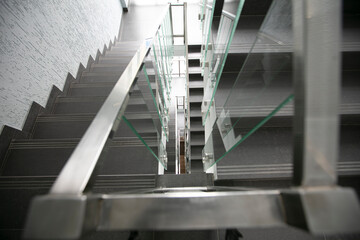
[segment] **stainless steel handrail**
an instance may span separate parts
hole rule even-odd
[[[122,109],[127,100],[128,93],[143,62],[145,57],[149,51],[151,43],[149,44],[150,39],[148,39],[143,42],[117,82],[89,127],[59,175],[50,191],[51,194],[82,194],[92,175],[107,141],[112,131],[117,128],[118,125],[123,113]],[[169,6],[163,15],[154,35],[151,39],[156,35],[166,14],[169,9]]]

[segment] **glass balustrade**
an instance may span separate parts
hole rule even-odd
[[[173,56],[173,49],[170,16],[169,11],[165,17],[155,36],[152,40],[150,54],[146,57],[129,94],[129,98],[123,115],[120,120],[120,124],[117,133],[121,136],[138,139],[162,166],[167,170],[167,159],[166,144],[168,140],[169,131],[168,129],[171,83],[171,63]]]
[[[239,2],[235,16],[224,11],[222,13],[219,21],[214,21],[209,27],[209,33],[208,37],[211,44],[211,50],[208,49],[208,42],[205,48],[204,57],[206,64],[205,63],[203,77],[204,75],[204,96],[202,104],[203,122],[204,126],[210,112],[211,107],[213,104],[214,98],[226,61],[228,53],[241,13],[244,4],[244,0]],[[211,29],[217,29],[216,34],[211,31]],[[206,68],[207,63],[208,65]]]
[[[239,54],[247,54],[245,61],[239,68],[240,70],[233,85],[222,90],[222,94],[226,91],[226,101],[221,107],[216,106],[216,116],[210,129],[211,133],[205,135],[210,135],[206,140],[205,146],[202,152],[205,170],[209,168],[222,159],[258,129],[270,120],[273,116],[291,116],[292,112],[292,106],[287,105],[293,99],[292,90],[292,28],[291,1],[287,0],[279,0],[273,2],[257,34],[257,37],[248,53],[244,52]],[[216,91],[221,75],[221,69],[226,62],[220,60],[226,57],[228,48],[221,44],[217,47],[215,43],[214,56],[212,66],[214,83],[210,80],[206,83],[210,83],[205,91],[208,95],[205,96],[204,103],[208,102],[203,120],[205,122],[211,105],[216,95]],[[221,28],[231,26],[230,21],[224,19],[220,25],[218,34],[215,42],[223,43],[222,39],[227,39],[227,36],[221,36],[222,34],[229,35],[229,31],[223,30]],[[211,84],[215,86],[211,89]],[[209,93],[209,89],[213,91]]]

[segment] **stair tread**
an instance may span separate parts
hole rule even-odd
[[[200,109],[199,111],[191,111],[190,113],[190,117],[202,117]]]
[[[190,142],[191,146],[204,146],[205,145],[205,141],[203,140],[197,140],[199,139],[195,140],[191,139]]]
[[[71,113],[69,114],[42,114],[38,116],[36,121],[39,122],[54,121],[69,121],[73,120],[76,121],[80,121],[92,119],[96,116],[96,113]],[[124,115],[125,115],[127,119],[141,120],[138,118],[141,116],[147,117],[152,120],[152,114],[156,115],[156,112],[152,111],[153,112],[147,111],[149,112],[138,111],[134,111],[128,112],[130,111],[125,111]]]
[[[197,80],[199,81],[190,81],[189,84],[189,88],[204,88],[204,84],[202,80]]]
[[[200,155],[195,154],[194,156],[192,153],[191,158],[191,160],[202,160],[202,156]]]
[[[189,102],[192,103],[196,102],[201,103],[203,99],[203,96],[202,95],[199,95],[195,96],[190,96],[189,98]]]
[[[10,146],[7,154],[8,160],[3,168],[2,176],[41,176],[58,175],[78,143],[79,139],[60,139],[57,141],[50,139],[37,140],[37,141],[27,139],[22,141],[13,141]],[[155,173],[158,163],[151,153],[138,138],[116,139],[110,143],[107,156],[100,171],[100,174],[121,174],[144,173]],[[154,136],[152,140],[146,139],[147,143],[157,152],[157,140]],[[143,166],[139,172],[139,165]],[[147,159],[150,161],[143,161]]]
[[[201,67],[190,67],[188,68],[189,74],[200,73],[201,73],[202,70]]]

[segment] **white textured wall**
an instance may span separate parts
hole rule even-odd
[[[0,132],[4,124],[21,130],[32,101],[36,101],[44,107],[53,84],[62,90],[68,71],[75,76],[80,62],[86,65],[89,55],[95,56],[98,49],[102,51],[104,44],[108,45],[108,42],[118,35],[122,12],[120,0],[0,0]]]

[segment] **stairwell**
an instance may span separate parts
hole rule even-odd
[[[54,87],[45,110],[34,103],[25,126],[26,131],[21,133],[5,128],[2,136],[9,144],[1,145],[0,164],[0,193],[2,197],[0,201],[0,235],[15,239],[20,237],[30,200],[36,195],[48,193],[49,189],[104,101],[137,49],[140,43],[136,41],[116,41],[94,59],[90,58],[86,67],[81,67],[76,78],[69,76],[63,92]],[[276,188],[289,186],[292,172],[291,157],[291,138],[292,108],[284,109],[283,115],[275,117],[241,146],[241,151],[236,150],[216,166],[220,177],[216,185]],[[108,150],[108,154],[94,184],[93,192],[110,193],[141,189],[150,189],[156,187],[156,178],[158,162],[129,127],[122,121],[113,141]],[[192,44],[189,48],[189,93],[191,126],[190,130],[191,164],[192,173],[203,173],[202,152],[204,145],[204,129],[202,125],[201,106],[204,92],[200,66],[200,46]],[[347,108],[342,106],[342,132],[341,141],[342,153],[339,167],[340,185],[358,187],[359,167],[358,162],[347,164],[358,155],[359,115],[358,103]],[[143,80],[140,76],[130,93],[129,103],[124,114],[154,152],[157,153],[157,141],[159,137],[153,120],[155,114],[147,105],[147,98],[142,90]],[[235,49],[231,49],[219,87],[216,102],[221,103],[235,80],[237,73],[245,58],[247,49],[240,49],[235,37]],[[205,231],[175,233],[157,232],[139,232],[144,239],[155,238],[155,233],[161,240],[176,236],[180,239],[217,239],[213,232]],[[263,13],[254,12],[245,14],[244,18],[249,20],[249,25],[243,22],[236,35],[241,41],[241,28],[247,25],[251,32],[256,32],[257,25],[265,15],[266,11],[262,8]],[[342,54],[345,60],[343,67],[344,76],[356,72],[353,68],[359,69],[358,65],[350,60],[358,56],[358,48]],[[344,82],[343,92],[347,99],[359,99],[353,90],[358,88],[358,81],[351,77]],[[157,88],[150,58],[144,63],[148,70],[152,91]],[[103,239],[127,238],[130,232],[102,235]],[[174,135],[170,135],[168,149],[172,149],[175,143]],[[175,164],[170,164],[167,173],[174,173]],[[175,153],[168,150],[170,162],[173,162]],[[243,37],[251,39],[254,35],[251,33]],[[239,164],[239,156],[246,160]],[[171,121],[169,127],[171,132],[174,127]],[[240,126],[236,131],[241,132]]]

